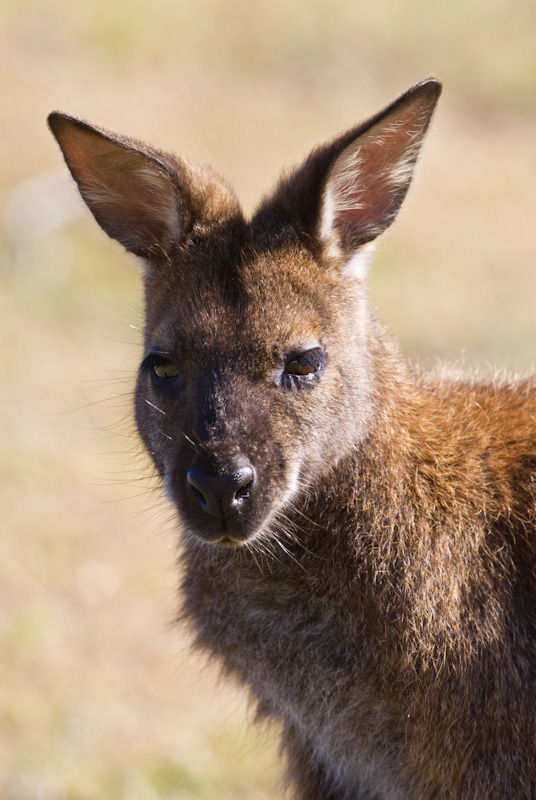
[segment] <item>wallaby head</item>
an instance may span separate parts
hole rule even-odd
[[[408,190],[420,148],[442,86],[434,79],[417,85],[376,116],[313,151],[301,166],[283,177],[273,193],[264,200],[251,219],[246,220],[232,191],[213,172],[192,165],[186,160],[55,111],[48,119],[84,200],[103,229],[141,259],[146,293],[145,350],[136,388],[136,416],[139,430],[188,535],[221,546],[235,546],[273,533],[290,505],[325,479],[366,434],[374,403],[375,363],[384,347],[366,301],[367,263],[373,240],[392,223]]]

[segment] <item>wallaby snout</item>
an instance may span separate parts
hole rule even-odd
[[[222,474],[213,474],[214,470],[208,465],[199,462],[196,467],[189,470],[186,476],[187,483],[190,489],[190,494],[194,502],[201,507],[202,511],[214,517],[222,524],[222,538],[226,537],[231,541],[237,541],[238,530],[235,521],[238,514],[243,513],[252,492],[255,480],[255,472],[252,466],[248,464],[244,464],[231,471],[227,471]]]
[[[203,541],[225,546],[231,543],[238,545],[262,534],[272,517],[295,490],[295,477],[302,449],[296,445],[290,453],[281,440],[290,430],[281,403],[287,391],[277,386],[281,379],[251,347],[247,337],[230,325],[233,331],[227,343],[220,336],[219,349],[227,345],[234,355],[213,355],[209,360],[204,348],[195,343],[190,344],[188,362],[176,356],[162,365],[161,356],[146,358],[139,372],[136,411],[139,429],[164,481],[168,497],[177,509],[184,530]],[[240,348],[247,348],[243,369],[231,368],[231,363],[240,364]],[[234,315],[233,306],[219,309],[220,319]]]
[[[164,454],[161,468],[168,496],[178,510],[182,524],[186,532],[205,542],[224,545],[240,545],[261,534],[269,519],[282,503],[281,499],[288,495],[293,470],[279,454],[278,446],[258,436],[249,452],[236,444],[236,436],[229,442],[220,439],[205,444],[188,433],[182,436],[183,442],[179,447],[170,447],[168,453]]]
[[[254,480],[254,469],[250,466],[245,466],[237,469],[231,473],[219,475],[214,475],[199,469],[191,469],[187,474],[187,481],[192,491],[194,498],[198,501],[205,512],[225,520],[233,513],[238,511],[250,495]]]

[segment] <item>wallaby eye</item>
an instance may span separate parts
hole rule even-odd
[[[320,348],[314,348],[290,357],[285,366],[284,371],[284,383],[290,387],[305,385],[316,379],[326,364],[326,357],[324,351]]]
[[[156,378],[160,380],[168,379],[180,376],[179,375],[179,369],[176,364],[170,361],[163,361],[162,363],[153,363],[153,373]]]
[[[300,376],[312,374],[316,371],[313,365],[305,363],[299,359],[295,359],[286,365],[285,370],[287,374],[294,375],[300,375]]]
[[[175,379],[179,378],[181,374],[180,367],[173,361],[169,358],[160,354],[152,353],[145,359],[142,366],[149,372],[154,383],[158,384]]]

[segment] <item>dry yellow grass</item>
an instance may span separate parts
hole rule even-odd
[[[380,247],[372,278],[375,302],[411,357],[441,357],[524,368],[535,362],[536,243],[533,218],[536,207],[536,8],[531,0],[442,4],[441,8],[421,0],[382,0],[371,7],[348,0],[281,2],[140,0],[75,4],[62,0],[3,0],[0,4],[1,149],[0,210],[2,415],[0,581],[0,798],[7,800],[259,799],[278,796],[275,749],[270,739],[246,730],[244,697],[216,681],[215,672],[189,656],[185,633],[170,626],[175,610],[175,537],[171,512],[157,491],[131,434],[129,394],[137,362],[140,292],[135,272],[117,246],[105,239],[79,205],[71,205],[70,184],[43,120],[56,107],[211,162],[233,181],[249,209],[283,166],[300,158],[311,146],[374,111],[412,83],[433,72],[445,81],[445,93],[425,150],[424,164],[401,220]]]

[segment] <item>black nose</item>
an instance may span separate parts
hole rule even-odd
[[[245,465],[230,472],[213,475],[201,469],[191,469],[186,476],[190,491],[193,496],[207,513],[218,516],[225,516],[230,512],[239,510],[247,500],[254,483],[255,475],[253,467],[249,465]]]

